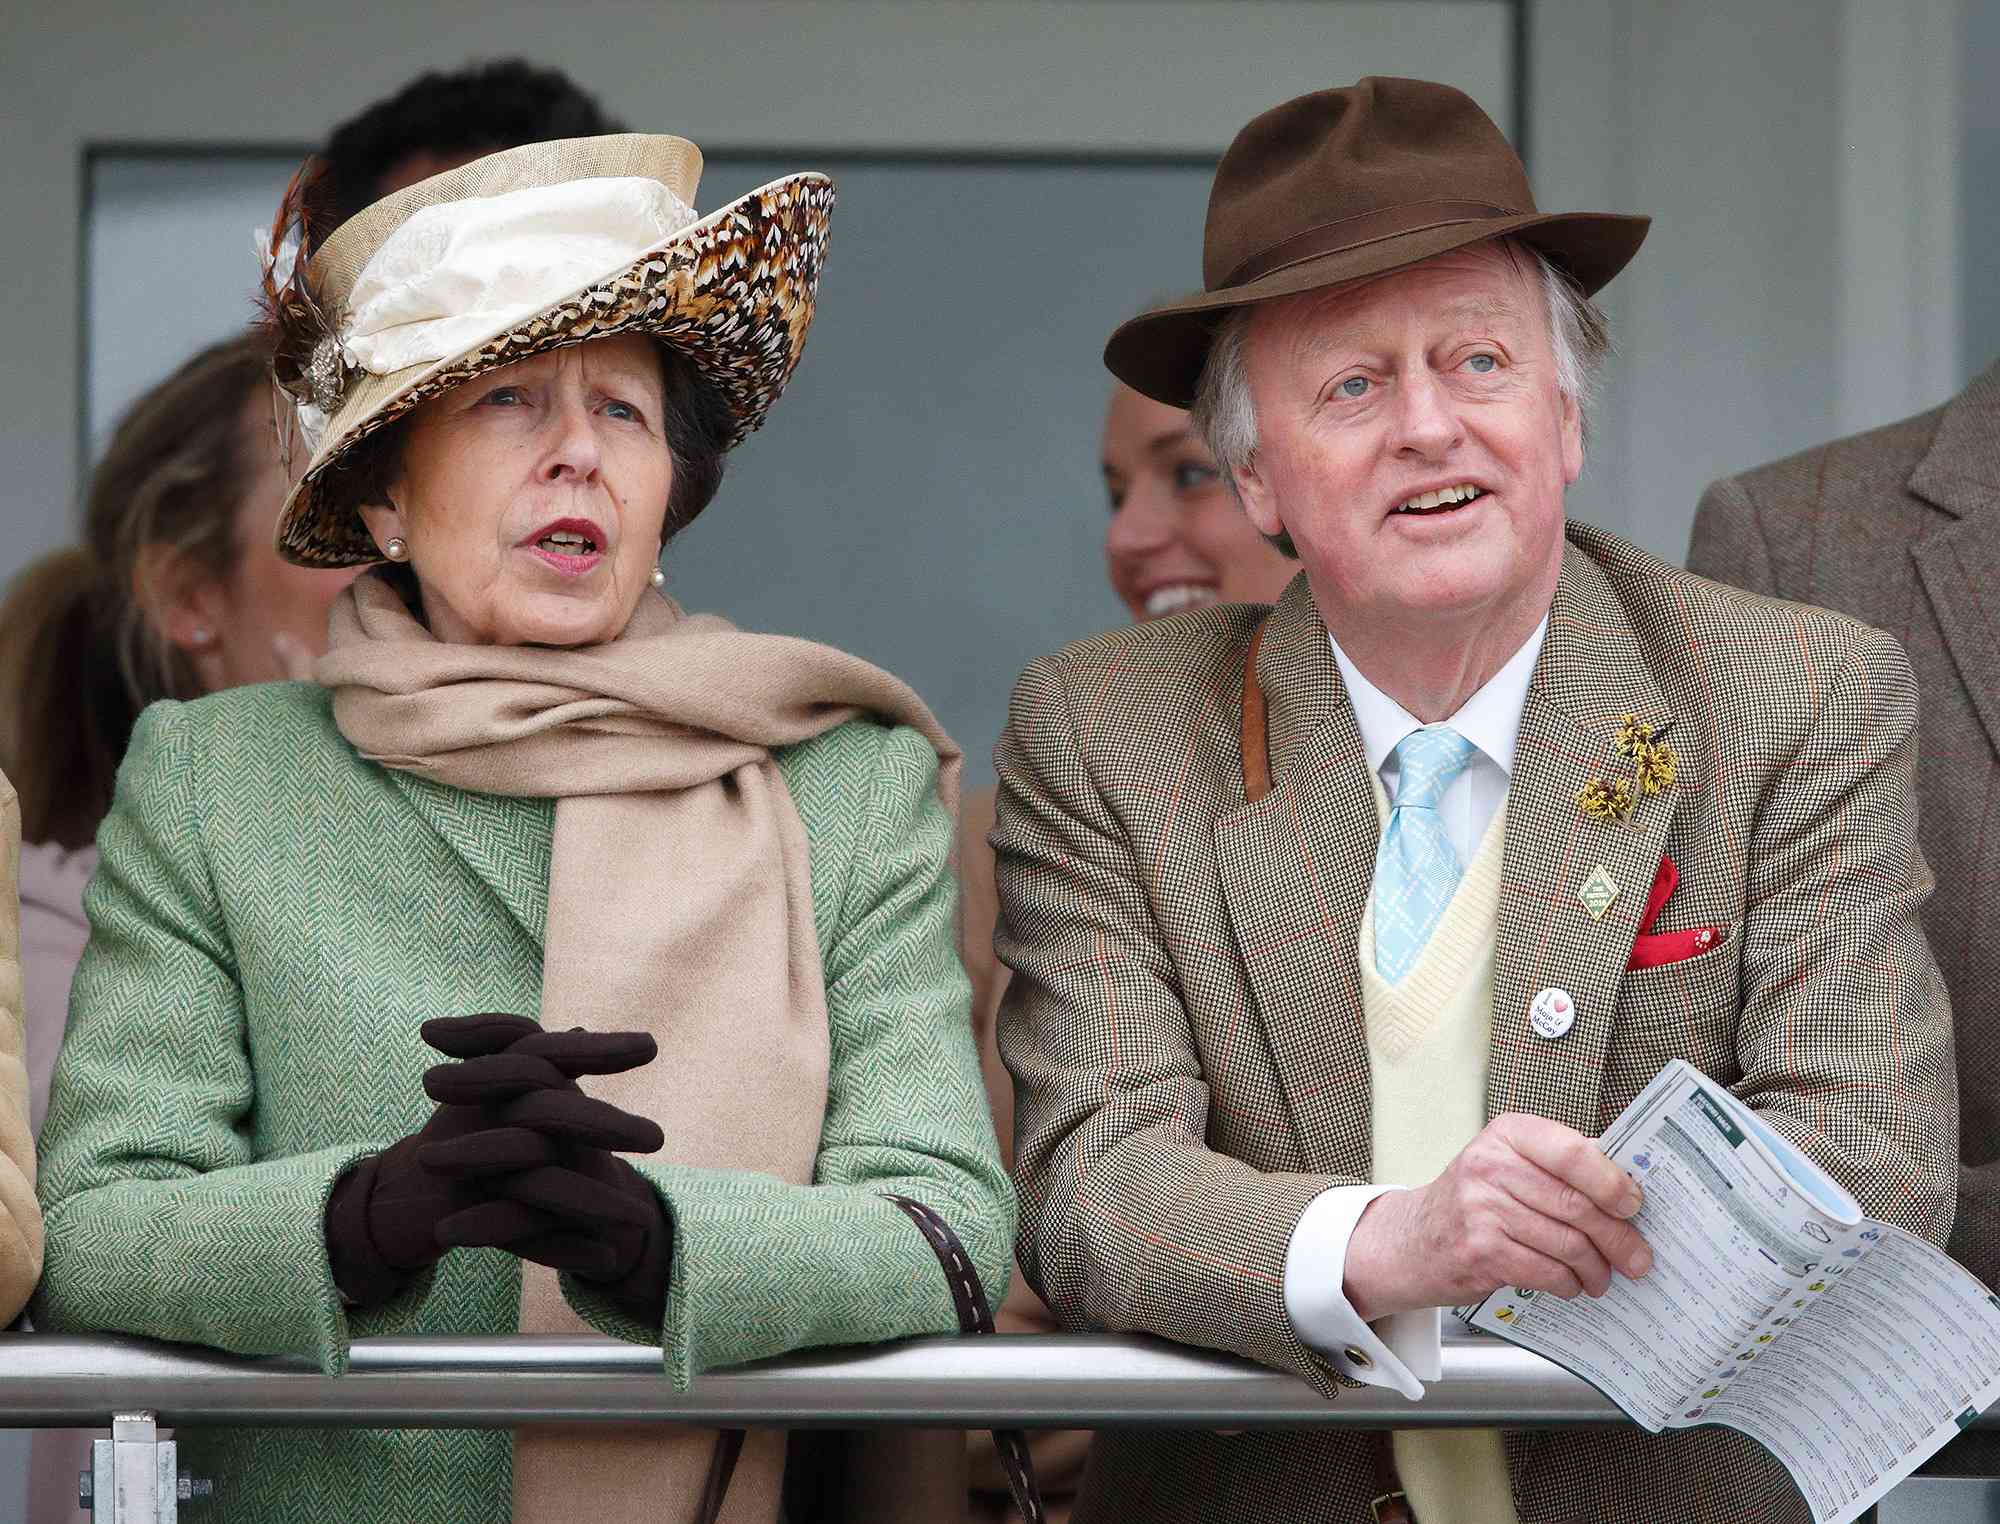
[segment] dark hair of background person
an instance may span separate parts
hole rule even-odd
[[[464,159],[533,142],[623,132],[624,126],[606,114],[596,100],[559,70],[534,66],[518,58],[473,65],[455,72],[428,72],[333,129],[320,153],[327,166],[320,189],[334,227],[381,197],[384,177],[413,158]]]
[[[79,544],[47,554],[18,574],[0,605],[0,764],[20,794],[23,840],[76,848],[89,844],[111,804],[115,777],[138,714],[155,699],[198,697],[204,690],[187,656],[163,639],[148,616],[146,592],[138,585],[151,547],[167,549],[170,560],[226,580],[242,550],[235,522],[247,474],[242,416],[255,389],[269,385],[270,350],[264,335],[252,333],[207,347],[129,406],[89,481]]]

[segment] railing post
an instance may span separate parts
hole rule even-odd
[[[93,1519],[99,1524],[177,1524],[173,1444],[160,1442],[154,1416],[151,1412],[114,1414],[111,1439],[94,1441],[93,1449],[92,1486],[89,1499]]]
[[[97,1524],[178,1524],[178,1502],[211,1494],[212,1484],[207,1480],[180,1477],[177,1465],[177,1441],[159,1439],[155,1414],[146,1411],[114,1415],[111,1438],[93,1442],[92,1469],[79,1476],[79,1502]]]

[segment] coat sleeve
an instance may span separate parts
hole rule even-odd
[[[1737,1094],[1852,1191],[1865,1211],[1942,1245],[1952,1225],[1957,1185],[1957,1105],[1950,1000],[1921,926],[1920,912],[1934,885],[1915,835],[1916,682],[1903,649],[1888,635],[1865,629],[1834,669],[1822,673],[1816,715],[1788,764],[1779,767],[1752,829],[1742,949]]]
[[[258,1159],[252,1135],[255,1086],[227,914],[207,869],[205,795],[218,778],[182,705],[160,704],[142,715],[120,771],[113,807],[99,832],[100,863],[85,898],[93,933],[74,981],[68,1026],[42,1142],[49,1255],[34,1310],[37,1325],[51,1331],[128,1333],[245,1353],[306,1355],[331,1373],[345,1368],[349,1330],[327,1260],[321,1219],[333,1181],[366,1147],[329,1149],[286,1158]]]
[[[1016,1085],[1016,1177],[1024,1207],[1019,1263],[1060,1321],[1077,1328],[1154,1333],[1182,1343],[1229,1351],[1295,1373],[1329,1397],[1340,1389],[1334,1370],[1299,1339],[1284,1306],[1284,1268],[1291,1235],[1306,1207],[1326,1188],[1361,1181],[1319,1174],[1268,1172],[1206,1147],[1209,1091],[1180,988],[1128,835],[1092,777],[1059,666],[1038,662],[1022,676],[996,756],[1000,785],[995,843],[1001,916],[996,950],[1015,972],[1000,1017],[1000,1046]]]
[[[1742,479],[1732,477],[1716,481],[1704,493],[1697,508],[1686,564],[1689,571],[1718,582],[1771,597],[1787,596],[1779,586],[1757,507]]]
[[[822,952],[830,1030],[829,1091],[813,1185],[794,1185],[763,1174],[635,1162],[660,1191],[674,1229],[674,1257],[663,1329],[640,1326],[572,1276],[563,1281],[570,1305],[595,1326],[622,1338],[662,1344],[669,1376],[681,1387],[702,1371],[799,1349],[958,1332],[956,1310],[941,1265],[912,1220],[883,1197],[898,1194],[926,1203],[949,1223],[974,1263],[989,1301],[997,1306],[1007,1291],[1016,1202],[997,1151],[970,1026],[968,986],[954,944],[957,893],[950,860],[954,823],[936,796],[936,753],[914,730],[849,726],[870,738],[865,760],[847,762],[853,784],[829,790],[849,813],[848,868],[836,926]]]
[[[28,1083],[23,1059],[24,1043],[21,969],[18,924],[19,807],[15,792],[4,776],[0,774],[0,1327],[10,1322],[22,1308],[41,1271],[43,1255],[42,1219],[36,1202],[34,1142],[29,1123]]]

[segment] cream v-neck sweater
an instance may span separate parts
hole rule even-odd
[[[1376,1183],[1420,1186],[1436,1178],[1484,1126],[1500,876],[1504,855],[1505,805],[1495,814],[1451,901],[1425,947],[1400,984],[1391,985],[1376,972],[1372,893],[1361,924],[1359,956],[1372,1089],[1373,1178]],[[1413,1511],[1420,1524],[1518,1524],[1498,1429],[1400,1430],[1393,1435],[1396,1464]],[[1377,780],[1375,801],[1386,826],[1389,804]]]

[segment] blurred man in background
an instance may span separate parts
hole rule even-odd
[[[1837,609],[1898,637],[1906,648],[1919,684],[1918,839],[1938,883],[1924,922],[1952,1000],[1960,1114],[1960,1198],[1948,1251],[1992,1287],[2000,1286],[2000,599],[1993,582],[2000,569],[2000,363],[1939,409],[1715,482],[1700,500],[1688,560],[1690,570],[1758,593]],[[2000,1433],[1982,1429],[1958,1439],[1926,1469],[1973,1475],[2000,1475]]]

